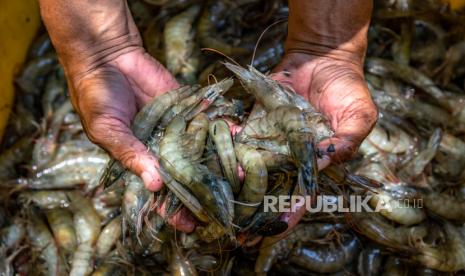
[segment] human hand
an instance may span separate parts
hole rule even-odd
[[[142,178],[147,189],[158,192],[162,186],[162,180],[157,170],[158,162],[143,143],[134,136],[131,130],[131,123],[137,111],[154,97],[179,86],[174,77],[158,62],[147,54],[143,48],[141,39],[125,1],[106,0],[98,1],[77,1],[65,2],[57,0],[41,0],[40,5],[43,18],[60,60],[64,67],[69,86],[72,103],[81,118],[84,129],[90,140],[103,148],[130,170]],[[168,221],[179,230],[189,232],[194,228],[193,218],[183,210]],[[158,213],[164,214],[163,208],[159,208]]]

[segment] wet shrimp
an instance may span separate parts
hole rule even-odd
[[[189,157],[185,156],[182,144],[182,138],[185,133],[186,123],[182,117],[176,116],[168,126],[163,137],[160,142],[159,151],[159,159],[162,167],[177,181],[189,189],[192,193],[202,205],[211,219],[226,228],[231,227],[231,217],[226,207],[226,199],[218,187],[221,183],[217,177],[209,172],[207,168],[200,164],[195,163]]]
[[[351,222],[356,231],[357,231],[374,241],[387,247],[410,252],[413,250],[413,244],[423,239],[427,235],[427,231],[426,227],[422,225],[414,226],[401,226],[395,227],[379,214],[373,212],[369,213],[365,212],[355,212],[351,214]]]
[[[289,261],[311,271],[314,271],[318,273],[331,273],[339,271],[343,269],[345,265],[353,261],[356,257],[360,247],[359,242],[355,237],[350,237],[339,245],[327,245],[316,247],[299,246],[294,249],[289,258]]]
[[[198,90],[199,86],[186,86],[169,91],[159,96],[154,98],[137,113],[131,126],[135,137],[145,142],[147,140],[153,129],[159,122],[163,116],[173,105],[187,97]],[[109,186],[113,182],[120,177],[125,170],[121,164],[114,159],[111,159],[105,168],[100,177],[99,183],[105,187]]]
[[[241,188],[238,175],[236,155],[234,147],[233,142],[228,124],[223,120],[217,120],[211,122],[209,129],[209,134],[213,141],[215,145],[216,149],[220,158],[222,168],[225,175],[235,194],[239,193]]]
[[[102,230],[100,234],[96,243],[96,255],[101,258],[105,257],[120,238],[121,234],[121,218],[119,215],[109,222]]]
[[[200,113],[196,116],[195,116],[189,124],[186,131],[187,137],[186,137],[189,143],[190,151],[191,149],[190,155],[193,160],[197,160],[201,158],[205,148],[206,140],[208,133],[209,121],[207,115],[204,113]]]
[[[98,186],[98,180],[96,177],[108,162],[108,155],[101,153],[88,152],[78,155],[66,156],[66,158],[61,160],[56,160],[50,163],[43,169],[34,173],[33,178],[25,180],[27,189],[45,189],[68,188],[73,188],[80,184],[86,184],[86,190],[90,191],[91,190]]]
[[[164,32],[165,50],[165,54],[168,70],[174,75],[180,75],[186,81],[190,83],[195,82],[195,75],[197,70],[197,66],[196,62],[192,62],[195,60],[194,53],[193,32],[192,27],[193,23],[200,11],[200,6],[196,5],[171,18],[165,25]]]
[[[27,203],[32,203],[41,208],[42,209],[51,209],[63,207],[69,207],[69,200],[64,191],[44,191],[26,191],[21,193],[19,198]]]
[[[236,220],[239,225],[243,225],[257,210],[263,200],[268,184],[268,172],[259,152],[249,146],[237,143],[235,145],[235,152],[238,160],[245,172],[245,178],[243,186],[237,198],[236,209],[235,207]]]
[[[67,195],[71,202],[70,207],[73,213],[74,227],[76,231],[78,246],[73,255],[72,260],[72,264],[70,272],[70,275],[87,275],[91,273],[92,269],[91,263],[95,248],[95,244],[100,233],[100,227],[101,219],[93,207],[91,200],[81,195],[77,192],[68,192]]]
[[[314,108],[300,95],[283,86],[276,81],[264,75],[251,66],[249,66],[248,70],[239,66],[229,63],[225,63],[225,66],[235,74],[241,81],[246,90],[254,96],[264,107],[267,111],[271,111],[282,105],[291,105],[310,112],[315,112]]]
[[[216,31],[216,27],[219,21],[223,20],[224,16],[226,16],[229,9],[227,2],[219,1],[213,1],[208,3],[206,7],[202,13],[199,19],[197,30],[198,30],[198,36],[203,47],[212,48],[217,50],[226,55],[239,55],[243,54],[247,52],[247,50],[243,48],[233,46],[222,40],[218,38],[218,35]]]
[[[29,241],[31,242],[32,247],[35,251],[39,252],[39,258],[45,263],[47,270],[48,275],[66,275],[66,268],[65,263],[60,254],[56,244],[52,235],[44,222],[37,214],[32,214],[28,223],[27,229]]]
[[[371,247],[364,248],[359,255],[357,265],[357,271],[359,275],[368,276],[373,276],[377,275],[381,272],[382,266],[382,258],[381,251],[378,247],[369,246]]]
[[[286,258],[290,254],[296,243],[300,242],[304,243],[315,239],[322,238],[330,232],[341,227],[340,226],[326,223],[314,223],[312,224],[298,224],[287,236],[283,237],[277,236],[264,238],[261,244],[259,253],[255,265],[255,273],[262,275],[268,273],[276,261]]]
[[[73,219],[71,214],[68,210],[60,208],[54,208],[46,211],[46,217],[54,236],[57,246],[61,249],[67,254],[73,253],[76,248],[77,244],[77,239],[76,234],[73,223]]]

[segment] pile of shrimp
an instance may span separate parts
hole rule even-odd
[[[183,86],[155,98],[140,110],[131,123],[133,133],[159,161],[164,187],[156,193],[146,190],[143,181],[89,140],[70,101],[65,75],[47,34],[41,33],[30,47],[27,61],[16,80],[17,94],[12,113],[0,150],[0,275],[160,275],[164,274],[189,275],[207,274],[220,275],[313,275],[320,274],[343,275],[441,275],[465,272],[465,111],[465,24],[465,14],[451,9],[440,1],[376,0],[368,38],[365,79],[379,113],[378,121],[352,161],[318,170],[319,142],[334,135],[329,121],[301,96],[274,80],[270,72],[283,55],[288,11],[287,2],[282,0],[201,1],[197,0],[129,0],[129,5],[148,53],[164,64]],[[293,196],[326,199],[351,211],[335,210],[328,213],[312,208],[291,231],[283,218],[286,214],[264,208],[265,198]],[[196,219],[196,229],[190,233],[179,232],[169,223],[182,213]],[[359,196],[373,209],[381,205],[379,212],[356,211],[351,196]]]

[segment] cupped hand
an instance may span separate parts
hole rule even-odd
[[[79,78],[74,80],[74,84],[71,93],[72,101],[80,116],[85,130],[90,140],[108,151],[112,157],[118,160],[127,168],[142,178],[147,189],[154,191],[160,190],[162,186],[162,180],[157,170],[158,163],[154,156],[148,151],[146,146],[134,136],[131,130],[131,122],[138,110],[153,98],[165,92],[178,87],[179,85],[173,76],[159,63],[151,57],[141,48],[136,48],[109,61],[84,74]],[[181,212],[169,221],[179,230],[188,232],[194,229],[193,219],[184,212]],[[160,213],[164,213],[161,208]]]
[[[275,69],[275,74],[274,78],[283,84],[291,87],[298,93],[304,96],[316,109],[327,117],[334,132],[334,136],[319,143],[318,147],[322,157],[318,159],[318,167],[320,171],[332,163],[337,164],[348,160],[356,153],[359,145],[372,129],[377,119],[377,109],[372,100],[363,76],[363,68],[359,65],[346,60],[339,60],[329,57],[317,57],[301,53],[290,53],[285,56],[282,61]],[[298,222],[305,212],[305,205],[292,212],[283,214],[281,219],[289,224],[288,230],[292,229]]]

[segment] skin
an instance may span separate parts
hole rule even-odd
[[[70,89],[72,102],[80,116],[85,130],[90,140],[105,149],[125,166],[141,177],[149,190],[156,191],[162,187],[162,180],[156,169],[158,165],[157,160],[149,154],[144,145],[134,137],[130,129],[131,121],[138,110],[152,98],[179,86],[173,76],[158,62],[149,56],[143,48],[141,39],[125,1],[121,0],[77,1],[40,0],[41,14],[65,71]],[[350,158],[376,122],[377,112],[363,80],[363,62],[367,44],[366,35],[372,8],[372,0],[290,0],[289,28],[285,56],[275,70],[275,79],[294,88],[329,118],[336,135],[319,145],[324,155],[319,162],[320,169],[332,162],[341,162]],[[181,231],[192,231],[195,222],[181,211],[180,216],[172,222]],[[301,209],[283,217],[293,227],[304,213]],[[329,144],[334,144],[335,152],[326,152]]]

